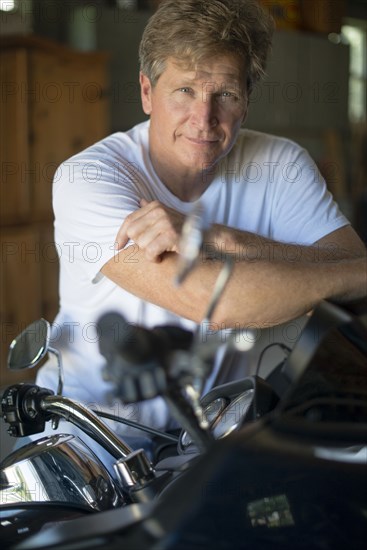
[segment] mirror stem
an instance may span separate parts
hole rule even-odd
[[[47,351],[51,353],[56,356],[58,365],[58,380],[57,395],[62,395],[64,382],[64,373],[63,369],[62,358],[60,353],[57,349],[50,347],[49,346]]]

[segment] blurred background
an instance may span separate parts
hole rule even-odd
[[[0,57],[1,267],[1,330],[0,387],[24,379],[24,373],[12,374],[6,368],[6,355],[10,341],[31,322],[42,316],[51,321],[58,310],[58,258],[53,243],[53,218],[51,204],[51,183],[60,162],[112,132],[127,129],[145,119],[140,104],[138,80],[138,46],[144,26],[160,2],[125,0],[0,0]],[[265,81],[254,89],[246,127],[287,136],[307,147],[326,179],[331,191],[363,239],[367,242],[367,196],[366,78],[367,0],[259,0],[272,12],[277,24],[273,49]],[[298,324],[286,334],[292,341],[299,335]]]

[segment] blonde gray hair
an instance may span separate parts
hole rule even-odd
[[[170,57],[181,63],[191,67],[206,59],[225,54],[235,55],[243,65],[244,73],[249,91],[265,72],[267,55],[271,45],[274,23],[269,13],[260,5],[259,0],[164,0],[148,22],[143,34],[139,50],[140,69],[150,80],[153,87],[165,69],[166,60]]]

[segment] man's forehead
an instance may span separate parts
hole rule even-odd
[[[208,81],[218,79],[222,81],[231,82],[238,84],[242,83],[244,79],[244,73],[242,68],[237,60],[232,58],[225,58],[217,60],[211,60],[203,61],[190,65],[184,64],[178,60],[170,58],[167,62],[167,70],[170,66],[179,78],[180,75],[188,81],[192,81],[203,80]]]

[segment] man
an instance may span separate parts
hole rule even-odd
[[[104,405],[108,402],[108,384],[102,381],[101,372],[104,362],[98,351],[97,319],[105,312],[119,310],[131,322],[151,326],[169,322],[189,328],[202,319],[216,279],[227,253],[236,259],[232,277],[212,321],[220,328],[275,325],[307,313],[322,299],[351,300],[366,295],[366,267],[364,246],[336,205],[307,153],[293,142],[240,128],[246,119],[251,89],[263,74],[272,33],[272,21],[256,0],[213,0],[209,2],[193,0],[168,0],[162,3],[147,25],[140,47],[142,106],[150,121],[108,137],[63,164],[58,171],[54,187],[55,233],[60,253],[60,310],[53,327],[53,343],[63,354],[65,373],[65,394],[88,403]],[[174,285],[182,224],[194,203],[199,198],[212,225],[205,237],[202,255],[197,267],[179,288]],[[118,412],[163,429],[169,416],[160,399],[133,407],[118,404]],[[39,373],[38,382],[48,387],[56,387],[55,366],[49,362]],[[255,166],[261,169],[255,182],[246,174]]]

